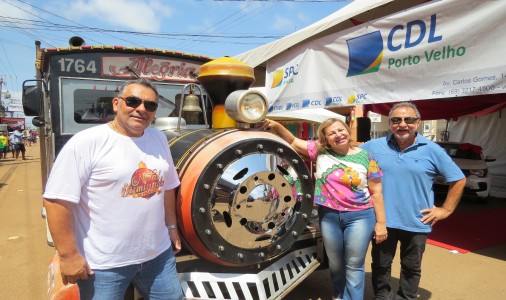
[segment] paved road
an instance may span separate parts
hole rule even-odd
[[[46,244],[45,224],[40,214],[41,206],[40,159],[38,146],[27,147],[27,161],[9,159],[0,161],[0,300],[21,300],[46,299],[47,283],[46,277],[48,264],[55,250]],[[460,300],[475,299],[488,300],[503,299],[506,294],[506,272],[506,244],[467,254],[452,254],[448,250],[428,245],[424,258],[419,299],[452,299]],[[291,300],[330,300],[330,282],[327,270],[319,270],[311,275],[285,298]],[[373,299],[370,284],[370,259],[368,255],[366,263],[366,292],[365,299]],[[398,261],[394,261],[392,285],[396,285],[399,271]],[[462,203],[462,209],[483,209],[483,204]],[[506,207],[506,200],[494,200],[488,206]]]

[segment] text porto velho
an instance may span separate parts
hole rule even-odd
[[[425,62],[429,63],[448,59],[452,59],[456,57],[460,57],[464,56],[466,52],[466,47],[462,46],[456,48],[449,45],[444,47],[440,50],[433,49],[429,51],[424,51],[424,56],[416,55],[409,55],[405,57],[401,58],[392,58],[388,59],[388,69],[400,68],[413,65],[417,65],[425,59]]]

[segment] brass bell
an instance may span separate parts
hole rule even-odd
[[[193,93],[193,89],[190,89],[190,93],[184,98],[184,101],[183,112],[202,112],[202,110],[199,105],[199,98],[195,95]]]

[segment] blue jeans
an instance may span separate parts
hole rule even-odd
[[[363,300],[364,296],[365,276],[365,259],[369,244],[372,238],[374,228],[376,220],[374,209],[368,209],[356,212],[350,212],[338,211],[320,206],[319,211],[320,224],[325,250],[328,257],[329,265],[333,287],[333,297],[337,299],[344,299]]]
[[[144,299],[177,300],[183,299],[182,288],[177,275],[175,258],[172,247],[157,257],[144,263],[115,268],[104,270],[93,270],[95,274],[91,276],[86,280],[78,280],[79,291],[81,300],[93,299],[94,300],[122,300],[128,287],[132,283]]]

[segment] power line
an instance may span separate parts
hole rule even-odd
[[[78,23],[60,16],[53,13],[49,11],[43,9],[39,7],[21,0],[16,0],[19,2],[23,3],[43,12],[58,18],[69,22],[74,24],[79,25],[78,30],[82,27],[86,27],[85,25]],[[127,42],[135,45],[136,43],[119,38],[109,34],[106,34],[107,36]],[[84,38],[94,41],[98,44],[102,44],[101,43],[92,39],[90,39],[87,37]],[[77,32],[76,35],[79,35]]]
[[[351,0],[212,0],[210,1],[219,2],[288,2],[307,3],[315,2],[320,3],[324,3],[343,2],[348,2]],[[204,1],[202,0],[196,0],[199,1]]]
[[[210,27],[203,31],[201,31],[202,34],[208,32],[209,32],[220,29],[221,28],[217,26],[221,24],[223,25],[221,26],[228,26],[229,28],[233,27],[232,25],[234,21],[235,20],[233,20],[226,22],[228,20],[242,12],[244,10],[240,8],[238,9],[222,19]],[[252,5],[251,3],[248,3],[246,7],[245,6],[246,9]],[[184,44],[175,47],[182,47],[186,46],[186,44]],[[199,41],[197,42],[202,42],[210,40],[208,39],[207,39],[203,41]],[[198,41],[194,39],[191,40],[187,42],[187,43],[191,41]],[[245,16],[238,16],[239,19]]]
[[[12,74],[16,75],[16,74],[13,68],[11,63],[10,62],[9,56],[7,54],[7,52],[6,52],[2,41],[0,39],[0,44],[5,55],[5,57],[7,60],[8,66],[9,64],[10,69],[12,72]]]
[[[160,33],[146,32],[123,30],[116,30],[99,28],[95,27],[67,25],[49,22],[37,21],[20,18],[4,17],[0,16],[0,19],[5,19],[5,25],[2,27],[18,28],[22,25],[29,25],[34,27],[28,27],[31,29],[43,29],[49,31],[59,31],[66,30],[70,31],[75,30],[79,30],[82,32],[86,32],[105,33],[109,32],[144,36],[149,37],[197,37],[212,38],[235,39],[249,39],[253,38],[262,39],[276,39],[282,37],[278,35],[245,35],[207,34],[178,33],[176,32],[164,32]],[[17,26],[11,24],[19,24]]]
[[[13,4],[14,3],[9,2],[5,0],[2,0],[2,2],[7,3],[7,4],[16,8],[26,13],[35,17],[39,17],[28,11],[25,9]],[[26,29],[13,26],[15,27],[12,28],[15,28],[22,33],[26,35],[32,36],[28,33]],[[5,19],[10,19],[7,17],[0,17],[0,18]]]

